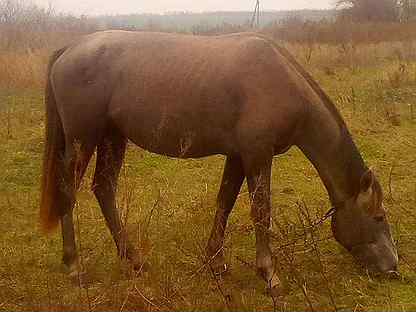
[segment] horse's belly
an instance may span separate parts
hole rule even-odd
[[[183,119],[169,120],[153,114],[145,114],[145,116],[135,116],[135,114],[123,114],[125,118],[120,119],[116,121],[116,125],[127,138],[140,147],[151,152],[172,157],[187,158],[197,158],[217,154],[231,154],[235,148],[235,140],[233,140],[233,131],[228,131],[217,124],[208,122],[196,121],[189,119]]]
[[[133,143],[146,150],[155,153],[172,157],[183,158],[197,158],[204,157],[216,154],[228,154],[232,151],[219,140],[206,139],[196,135],[192,135],[191,133],[180,136],[174,135],[150,135],[147,133],[137,133],[132,135],[128,135],[128,137]]]
[[[229,105],[221,105],[216,102],[212,103],[201,100],[198,95],[193,98],[182,96],[183,90],[178,89],[176,96],[163,97],[159,95],[169,93],[161,91],[151,95],[141,96],[145,91],[138,92],[140,95],[125,97],[124,93],[110,105],[110,119],[114,122],[124,135],[137,145],[149,151],[174,157],[193,158],[202,157],[217,154],[230,154],[235,148],[236,142],[234,133],[237,117]]]

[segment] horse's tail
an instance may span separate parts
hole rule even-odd
[[[64,48],[54,52],[50,59],[47,72],[47,79],[45,93],[46,119],[45,124],[45,133],[46,138],[45,143],[43,163],[41,191],[40,216],[41,227],[45,232],[49,232],[56,228],[62,215],[65,213],[60,211],[59,198],[61,183],[63,159],[65,148],[65,141],[63,127],[57,109],[55,96],[51,81],[51,71],[53,65],[66,49]]]

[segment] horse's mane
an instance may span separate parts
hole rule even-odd
[[[307,72],[304,68],[294,57],[286,48],[280,45],[274,40],[267,36],[259,33],[255,33],[255,37],[256,36],[264,40],[268,43],[272,45],[274,49],[289,62],[300,75],[307,81],[310,86],[322,100],[325,106],[331,113],[336,120],[340,127],[345,127],[345,123],[341,115],[336,107],[333,102],[308,71]]]
[[[340,128],[342,136],[342,144],[340,144],[340,153],[344,154],[350,154],[351,157],[346,160],[346,164],[349,170],[349,174],[352,181],[360,181],[361,176],[367,169],[360,153],[357,148],[347,127],[343,118],[333,102],[326,93],[319,85],[316,81],[292,55],[288,50],[280,45],[276,41],[264,35],[256,33],[255,35],[273,46],[280,55],[285,58],[306,81],[320,98],[325,106],[337,122]],[[360,190],[354,189],[354,193]]]

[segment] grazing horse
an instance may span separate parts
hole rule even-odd
[[[63,262],[73,271],[78,270],[72,213],[76,192],[92,154],[97,150],[97,156],[93,189],[120,255],[132,259],[138,258],[136,252],[128,240],[117,211],[115,198],[119,173],[128,140],[151,152],[181,158],[196,158],[219,154],[226,155],[225,167],[217,201],[217,211],[206,251],[208,257],[217,273],[226,269],[222,248],[227,219],[233,207],[243,181],[247,180],[251,201],[251,216],[255,225],[256,245],[256,264],[260,275],[272,289],[280,284],[275,273],[269,241],[271,207],[270,202],[270,186],[272,159],[275,155],[284,153],[292,146],[298,146],[317,170],[326,188],[335,211],[332,217],[332,228],[335,239],[366,265],[382,272],[396,271],[398,258],[383,204],[382,189],[372,171],[367,168],[341,116],[330,99],[313,79],[286,50],[263,35],[246,33],[212,37],[157,33],[114,31],[105,31],[83,37],[79,42],[55,52],[50,61],[46,89],[46,144],[44,156],[41,204],[41,222],[45,230],[52,230],[61,222],[63,241]]]

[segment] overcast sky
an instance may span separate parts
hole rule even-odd
[[[176,11],[194,11],[198,12],[203,11],[240,10],[252,10],[255,4],[255,0],[145,0],[72,0],[31,0],[39,5],[47,5],[52,2],[53,7],[59,11],[81,14],[93,15],[100,14],[147,13],[160,13]],[[311,9],[330,8],[333,4],[335,0],[260,0],[262,9],[271,10]]]

